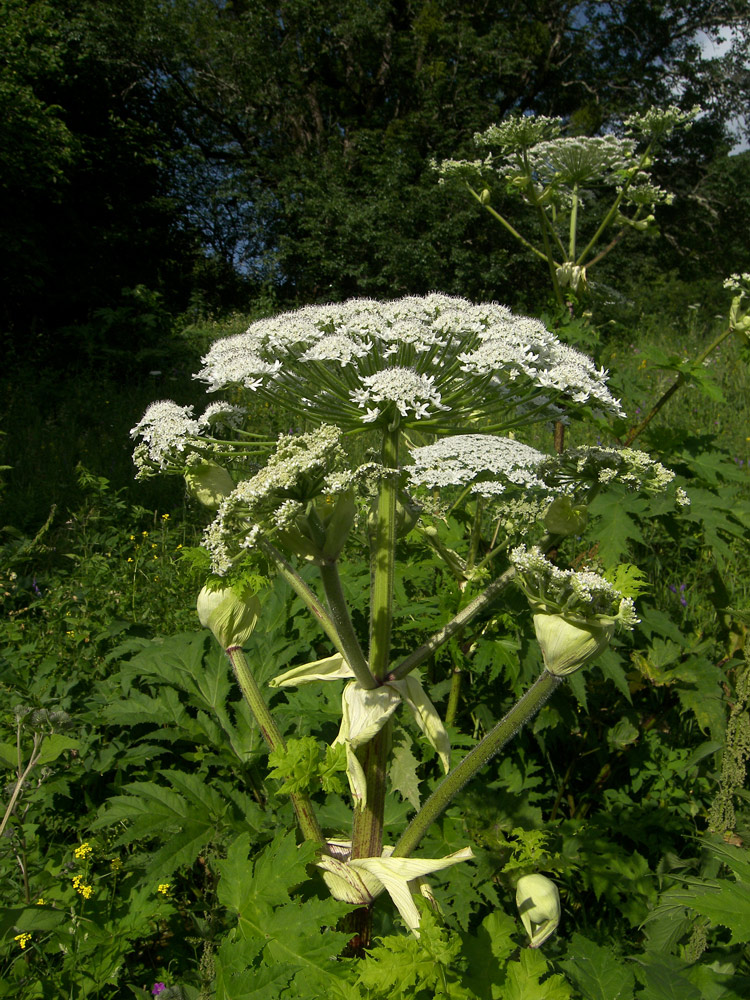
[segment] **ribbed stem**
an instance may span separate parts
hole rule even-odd
[[[398,842],[393,853],[393,857],[407,857],[414,851],[430,827],[470,779],[498,752],[543,705],[561,682],[562,678],[551,674],[545,669],[537,680],[508,713],[444,779],[413,819]]]
[[[343,591],[336,562],[332,561],[320,564],[320,571],[330,614],[340,640],[344,657],[353,670],[359,684],[366,689],[374,689],[377,685],[371,673],[354,628]]]
[[[387,760],[391,744],[392,725],[390,720],[361,751],[361,762],[364,770],[367,792],[366,805],[361,809],[355,809],[352,840],[352,858],[380,857],[382,853],[384,804],[385,800]]]
[[[371,555],[372,567],[372,580],[369,663],[371,672],[377,681],[382,681],[388,673],[392,619],[393,585],[395,566],[397,479],[399,440],[399,430],[384,431],[382,451],[383,476],[379,486],[377,517],[374,542]]]
[[[284,739],[264,700],[241,647],[233,646],[226,650],[239,686],[258,724],[265,742],[271,750],[282,750],[286,749]],[[300,829],[305,839],[323,844],[323,835],[314,813],[311,801],[307,795],[302,793],[289,793],[295,811]]]

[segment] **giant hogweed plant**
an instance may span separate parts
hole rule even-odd
[[[549,270],[551,285],[558,305],[573,301],[587,290],[588,272],[619,245],[629,232],[645,232],[657,225],[653,210],[660,203],[671,203],[673,196],[653,182],[650,171],[661,143],[677,128],[689,129],[700,108],[685,112],[674,106],[661,110],[656,108],[624,119],[621,136],[610,133],[599,136],[563,136],[564,119],[540,115],[514,116],[473,136],[475,145],[486,153],[482,160],[445,160],[434,164],[440,175],[440,182],[460,181],[480,205]],[[524,234],[492,205],[493,191],[500,187],[523,202],[536,221],[541,244],[533,241],[538,238]]]
[[[347,931],[357,949],[371,946],[371,909],[382,892],[389,894],[409,932],[434,934],[434,897],[425,877],[473,858],[470,844],[442,858],[422,856],[421,841],[457,795],[539,710],[562,682],[606,649],[617,627],[628,630],[638,621],[632,598],[639,580],[635,567],[611,567],[607,579],[593,567],[562,568],[548,555],[581,530],[590,500],[615,481],[647,495],[668,492],[679,507],[690,503],[667,469],[635,449],[582,448],[546,457],[517,439],[525,427],[541,422],[623,415],[607,385],[607,373],[550,333],[540,321],[513,315],[507,308],[434,294],[386,303],[364,300],[306,308],[254,323],[244,334],[220,340],[211,348],[197,377],[213,391],[231,394],[232,403],[212,402],[201,416],[168,400],[154,403],[133,430],[139,475],[182,474],[196,497],[216,512],[203,537],[213,573],[198,598],[198,616],[224,649],[269,751],[273,774],[285,783],[298,827],[331,895],[352,909]],[[520,700],[463,755],[450,745],[449,733],[418,670],[465,629],[486,620],[512,582],[527,596],[544,667]],[[322,758],[306,738],[286,742],[243,648],[264,611],[263,581],[273,574],[284,580],[313,617],[326,655],[277,673],[270,685],[289,694],[304,684],[341,686],[340,729]],[[394,640],[398,539],[410,531],[418,532],[459,582],[461,603],[452,616],[406,652]],[[397,713],[407,713],[425,736],[445,773],[424,801],[412,793],[414,813],[395,844],[383,843],[387,784],[393,773],[392,723]],[[516,886],[520,915],[534,948],[554,934],[561,911],[555,885],[537,871],[524,870]],[[240,399],[253,392],[287,413],[292,430],[273,443],[246,426]],[[332,830],[317,815],[315,787],[334,787],[336,770],[345,770],[351,801],[349,828]],[[339,569],[348,552],[361,552],[363,541],[369,550],[370,584],[366,606],[350,607]],[[447,541],[446,525],[459,510],[470,529],[463,554]]]

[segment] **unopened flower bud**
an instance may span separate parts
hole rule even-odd
[[[244,598],[232,587],[220,587],[214,588],[204,587],[198,596],[197,605],[198,616],[202,626],[211,630],[217,640],[225,650],[235,646],[241,646],[246,642],[256,625],[260,612],[260,603],[256,595],[249,595]]]
[[[213,462],[205,460],[201,460],[189,466],[184,478],[189,492],[201,503],[210,508],[217,509],[224,498],[230,494],[235,488],[235,484],[227,470]]]
[[[486,188],[482,190],[480,196],[480,200],[483,205],[489,204],[491,200],[491,192]]]
[[[553,534],[566,535],[580,534],[586,526],[588,519],[587,506],[580,504],[574,504],[568,496],[560,496],[555,499],[548,508],[544,516],[544,523],[547,530]]]
[[[614,632],[614,623],[610,624],[578,622],[567,620],[561,614],[536,613],[533,617],[535,632],[540,646],[547,671],[556,676],[566,676],[574,672],[601,653],[607,646]]]
[[[518,879],[516,901],[522,921],[530,940],[530,948],[537,948],[553,934],[559,924],[561,912],[559,892],[554,882],[540,874],[532,874]]]

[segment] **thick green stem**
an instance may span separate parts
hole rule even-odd
[[[578,187],[575,183],[572,193],[572,201],[569,232],[569,241],[568,258],[571,262],[575,261],[577,230],[577,219],[579,202],[578,193]]]
[[[524,724],[536,714],[561,682],[562,678],[552,675],[545,669],[535,683],[509,712],[451,772],[446,776],[411,822],[398,842],[393,853],[393,857],[408,857],[416,848],[428,830],[463,787],[521,728]]]
[[[395,566],[397,479],[399,440],[399,429],[384,431],[382,450],[383,474],[379,489],[377,516],[374,541],[371,554],[372,578],[369,667],[372,674],[379,683],[387,676],[390,659],[390,646],[392,619],[393,585]]]
[[[389,670],[393,595],[393,583],[395,568],[397,478],[399,439],[399,429],[395,428],[384,431],[382,449],[383,476],[380,483],[375,530],[371,545],[371,572],[372,576],[369,671],[379,685],[387,675]],[[355,810],[352,838],[352,854],[353,858],[378,857],[382,854],[383,823],[388,757],[391,739],[391,726],[387,723],[379,732],[360,752],[366,782],[367,798],[365,807]]]
[[[285,750],[285,743],[283,737],[264,700],[248,664],[247,659],[241,647],[233,646],[226,650],[239,686],[258,724],[265,742],[271,750]],[[295,811],[300,829],[305,839],[322,844],[324,840],[323,835],[314,813],[312,804],[308,796],[302,793],[289,793]]]
[[[377,685],[370,671],[352,623],[343,591],[336,561],[321,563],[320,572],[331,617],[341,642],[344,656],[351,667],[361,687],[369,690],[374,689]]]
[[[391,744],[392,725],[389,721],[359,753],[365,776],[367,792],[366,806],[360,809],[355,809],[352,840],[352,858],[380,857],[382,853],[383,839],[383,825],[387,770],[387,762]]]

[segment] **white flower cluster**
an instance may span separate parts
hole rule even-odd
[[[633,600],[626,597],[598,573],[588,570],[581,571],[561,570],[552,564],[536,546],[529,549],[523,544],[512,550],[510,558],[517,571],[517,581],[525,593],[534,611],[560,615],[570,621],[581,623],[617,624],[630,630],[638,621]]]
[[[746,272],[742,273],[734,273],[723,282],[723,287],[742,296],[746,295],[750,295],[750,273]]]
[[[599,181],[608,181],[633,165],[635,142],[629,139],[619,139],[611,134],[599,137],[577,137],[561,138],[539,143],[529,149],[528,157],[533,173],[545,186],[554,183],[571,187],[584,185]]]
[[[487,146],[499,148],[507,155],[519,153],[543,141],[556,138],[561,132],[563,121],[560,117],[549,117],[542,115],[511,115],[501,123],[491,125],[483,132],[474,134],[474,141],[477,146]]]
[[[448,159],[434,165],[443,180],[453,177],[474,183],[483,176],[489,181],[499,176],[523,197],[528,198],[530,177],[535,185],[537,198],[545,202],[552,200],[558,207],[571,208],[574,190],[579,208],[589,199],[591,186],[604,185],[625,192],[624,202],[633,206],[649,208],[661,202],[671,203],[672,195],[653,183],[647,168],[637,169],[636,148],[638,141],[662,138],[678,126],[689,128],[700,108],[684,113],[674,106],[662,110],[653,108],[641,115],[632,116],[624,122],[630,135],[621,137],[611,134],[600,136],[561,136],[564,119],[541,116],[513,116],[473,136],[476,146],[493,149],[483,160],[464,160]],[[645,226],[648,220],[622,218],[621,222]]]
[[[672,132],[675,128],[682,127],[689,130],[697,116],[701,113],[702,109],[699,105],[694,105],[690,111],[684,112],[676,105],[672,104],[663,109],[653,107],[642,113],[637,113],[625,119],[624,124],[628,131],[646,139],[660,139]]]
[[[270,534],[289,528],[304,511],[309,501],[318,497],[344,491],[350,485],[353,474],[345,475],[341,468],[345,461],[338,429],[329,425],[322,425],[311,433],[282,438],[265,466],[254,476],[241,482],[221,504],[214,520],[205,531],[203,543],[211,557],[213,573],[225,575],[240,550],[253,548],[261,532]]]
[[[411,413],[418,420],[430,417],[439,411],[450,409],[441,403],[440,393],[434,388],[434,377],[418,373],[409,368],[393,367],[362,378],[363,388],[350,392],[350,397],[358,406],[368,408],[362,419],[364,423],[375,421],[382,410],[376,406],[372,407],[371,403],[394,403],[402,417],[408,417]]]
[[[630,448],[617,449],[599,446],[581,446],[567,451],[560,455],[547,458],[538,468],[538,476],[550,486],[563,486],[572,494],[581,485],[609,484],[617,481],[634,491],[642,490],[651,495],[665,492],[675,479],[675,473],[653,459],[645,452]],[[675,499],[679,506],[689,505],[689,499],[682,488],[675,490]]]
[[[489,497],[504,493],[510,485],[536,489],[547,495],[552,489],[536,476],[534,469],[546,456],[532,448],[511,438],[480,434],[446,437],[433,444],[414,449],[411,454],[414,464],[407,469],[411,487],[443,488],[471,486],[471,492],[484,497]]]
[[[190,439],[200,434],[200,423],[193,417],[193,406],[181,406],[169,400],[153,402],[147,409],[141,420],[131,430],[129,435],[133,438],[141,437],[146,447],[138,452],[142,459],[146,458],[161,469],[166,469],[173,463],[178,455],[187,449]]]
[[[244,334],[220,340],[211,348],[198,375],[213,391],[237,384],[259,392],[275,403],[314,421],[334,422],[344,429],[362,428],[362,424],[422,426],[439,433],[480,415],[494,417],[493,430],[552,417],[555,403],[571,408],[589,402],[610,413],[623,414],[619,402],[613,398],[606,385],[607,374],[584,355],[563,344],[537,320],[514,316],[506,307],[494,303],[478,304],[436,293],[423,297],[409,297],[391,302],[357,299],[338,304],[311,306],[254,323]]]
[[[199,419],[198,423],[202,429],[223,430],[235,430],[241,427],[245,418],[245,412],[242,408],[223,402],[217,402],[209,405]]]

